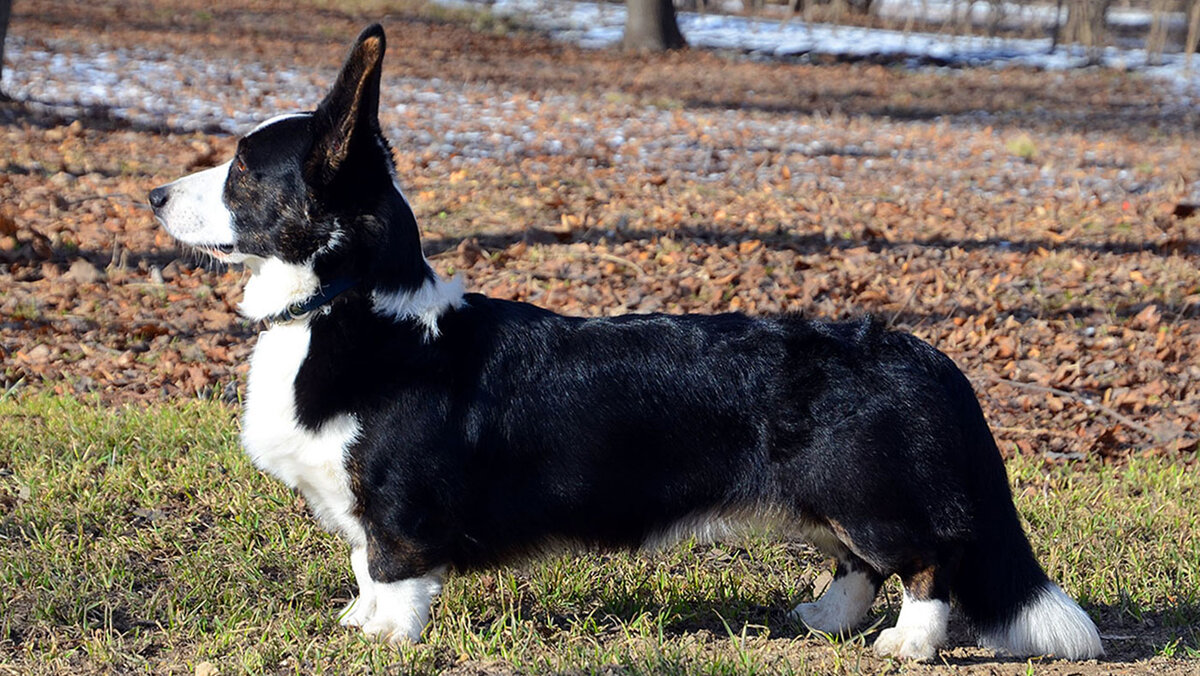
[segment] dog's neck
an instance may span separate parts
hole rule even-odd
[[[338,276],[324,282],[310,265],[288,263],[276,258],[246,260],[247,266],[252,273],[239,308],[242,314],[249,319],[274,323],[299,319],[326,305],[351,288],[369,286],[366,282],[350,276]],[[439,335],[437,320],[444,312],[462,306],[465,288],[460,277],[446,281],[437,275],[422,256],[422,263],[428,272],[420,286],[398,290],[382,290],[373,286],[369,291],[373,312],[396,321],[414,320],[424,327],[428,338],[433,339]]]
[[[289,307],[303,303],[315,295],[321,287],[321,281],[311,265],[289,263],[277,258],[249,258],[244,262],[252,274],[244,289],[243,299],[238,309],[245,318],[257,321],[266,320],[286,311]]]
[[[351,277],[338,277],[327,283],[322,284],[314,295],[302,302],[289,305],[281,312],[265,319],[266,323],[271,324],[297,320],[329,304],[340,295],[359,285],[359,280]]]
[[[431,271],[432,277],[414,291],[382,292],[377,290],[371,293],[372,308],[377,314],[391,318],[397,321],[414,320],[421,324],[425,329],[427,339],[435,339],[439,336],[438,319],[443,313],[462,306],[464,302],[464,286],[462,277],[458,276],[446,281]]]

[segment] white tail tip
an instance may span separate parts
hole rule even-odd
[[[1017,617],[1005,627],[984,636],[980,642],[983,647],[1015,656],[1050,655],[1072,660],[1080,660],[1098,657],[1104,654],[1099,634],[1090,617],[1054,583],[1048,581],[1046,586],[1018,612]]]

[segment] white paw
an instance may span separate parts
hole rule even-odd
[[[831,634],[835,634],[853,628],[846,625],[841,609],[835,609],[831,612],[829,607],[818,601],[816,602],[798,604],[789,614],[789,618],[802,624],[809,629],[814,631]]]
[[[360,627],[365,635],[374,641],[396,644],[407,642],[415,643],[419,641],[426,623],[414,613],[397,616],[387,616],[381,613],[377,613]]]
[[[854,629],[862,620],[872,604],[877,588],[863,572],[853,572],[833,580],[816,602],[799,604],[788,616],[799,621],[812,630],[832,634],[844,632]]]
[[[412,578],[388,583],[373,581],[371,585],[371,594],[374,602],[370,617],[360,626],[366,636],[374,640],[393,644],[419,641],[424,628],[429,621],[431,603],[440,591],[442,570],[438,569],[423,577]]]
[[[373,613],[375,604],[373,599],[361,594],[356,598],[351,600],[339,615],[339,625],[346,627],[360,627],[367,623]]]
[[[924,627],[905,627],[897,626],[882,631],[874,644],[874,650],[880,656],[925,662],[931,661],[936,657],[940,642],[935,634]]]

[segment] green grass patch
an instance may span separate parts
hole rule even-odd
[[[438,604],[424,644],[398,649],[373,644],[336,624],[336,614],[354,591],[345,547],[307,517],[302,500],[253,468],[238,446],[236,412],[223,405],[202,401],[111,409],[97,403],[43,395],[0,400],[0,663],[28,673],[191,671],[200,662],[212,662],[223,672],[433,673],[468,661],[485,672],[612,671],[623,673],[868,673],[898,668],[868,651],[873,633],[838,640],[807,636],[785,620],[793,603],[810,599],[810,583],[826,566],[807,546],[760,537],[716,545],[685,544],[656,554],[559,555],[513,568],[453,577]],[[1159,459],[1134,459],[1124,466],[1051,467],[1021,458],[1009,465],[1017,500],[1047,570],[1098,619],[1111,651],[1121,660],[1193,660],[1200,645],[1200,537],[1200,478],[1194,468]],[[876,609],[876,620],[895,621],[895,582]]]

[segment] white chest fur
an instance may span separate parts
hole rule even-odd
[[[354,546],[365,546],[365,536],[359,521],[353,514],[354,500],[345,463],[347,449],[356,438],[360,428],[358,420],[352,415],[340,415],[327,421],[315,432],[299,424],[296,417],[294,380],[309,350],[310,330],[303,320],[275,326],[260,335],[252,357],[242,431],[242,443],[255,465],[302,493],[316,517],[326,528],[343,536]]]

